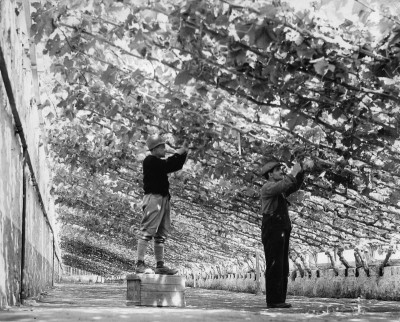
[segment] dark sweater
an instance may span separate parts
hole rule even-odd
[[[169,188],[168,173],[174,172],[180,170],[183,166],[185,162],[187,154],[185,153],[181,155],[176,153],[169,158],[165,159],[158,158],[152,155],[148,155],[143,162],[143,186],[145,194],[159,194],[165,196],[169,196]]]

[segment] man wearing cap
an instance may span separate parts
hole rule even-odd
[[[137,255],[138,259],[135,271],[137,273],[144,273],[146,269],[144,258],[149,241],[154,238],[154,253],[156,261],[155,274],[175,275],[178,271],[164,265],[164,244],[171,228],[170,209],[170,201],[168,174],[182,169],[187,156],[188,146],[186,140],[180,149],[173,155],[165,159],[165,141],[158,135],[148,137],[146,143],[151,154],[146,157],[143,162],[143,180],[144,196],[142,206],[143,212],[137,248]]]
[[[289,240],[291,229],[291,222],[289,217],[287,196],[299,189],[304,180],[304,176],[302,166],[298,163],[294,164],[290,174],[285,175],[283,166],[280,162],[272,161],[266,163],[263,167],[261,172],[267,181],[261,189],[261,208],[263,217],[262,220],[262,241],[264,248],[266,264],[265,278],[266,284],[266,300],[268,308],[288,308],[292,305],[286,302],[285,304],[289,270]]]

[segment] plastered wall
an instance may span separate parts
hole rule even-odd
[[[22,181],[23,173],[22,150],[18,138],[15,133],[11,112],[9,108],[6,94],[4,89],[3,82],[0,82],[0,307],[3,307],[7,304],[16,304],[19,296],[20,283],[21,251],[22,195]]]
[[[50,193],[50,180],[51,176],[41,135],[40,116],[38,108],[37,85],[33,80],[35,69],[32,63],[32,44],[29,39],[30,9],[29,0],[0,0],[0,165],[0,308],[17,304],[27,297],[36,295],[60,279],[61,273],[60,253],[58,249],[57,234],[55,228],[54,207]]]

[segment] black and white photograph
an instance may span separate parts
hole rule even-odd
[[[284,321],[347,322],[400,321],[400,0],[0,0],[0,321],[47,321],[56,322],[97,321],[189,322],[204,321]]]

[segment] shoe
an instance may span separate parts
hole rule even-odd
[[[291,304],[287,303],[269,303],[271,304],[267,304],[267,308],[291,308],[292,306]]]
[[[174,275],[178,273],[178,270],[172,268],[168,268],[168,267],[163,265],[155,268],[155,274],[166,275]]]
[[[154,274],[154,271],[147,265],[146,265],[144,261],[139,260],[136,265],[135,272],[137,274]]]

